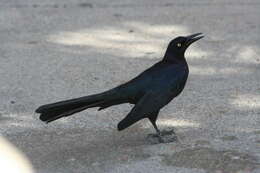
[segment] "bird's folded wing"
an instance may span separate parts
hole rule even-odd
[[[171,94],[169,90],[166,90],[162,91],[151,91],[146,93],[133,108],[130,112],[118,125],[118,130],[122,130],[130,126],[141,119],[147,117],[147,115],[159,110],[170,101],[170,98],[169,97]]]

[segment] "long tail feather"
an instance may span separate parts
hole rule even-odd
[[[107,104],[111,98],[111,93],[107,92],[109,93],[104,93],[88,96],[83,97],[64,101],[59,102],[45,105],[41,106],[34,112],[39,113],[40,113],[40,120],[44,121],[47,123],[58,119],[64,117],[69,116],[73,114],[84,110],[88,108],[94,107],[98,107],[104,104]]]
[[[68,111],[60,110],[60,112],[49,112],[41,114],[40,117],[41,120],[46,122],[47,123],[48,123],[63,117],[69,116],[78,112],[80,112],[88,108],[99,106],[99,104],[101,104],[104,102],[99,102],[92,104],[76,108]]]

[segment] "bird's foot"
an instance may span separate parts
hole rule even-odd
[[[161,131],[158,135],[158,133],[154,134],[148,134],[147,138],[149,142],[153,144],[166,143],[176,142],[177,141],[177,137],[173,129],[169,129]]]
[[[155,134],[149,134],[148,133],[147,138],[158,138],[159,136],[157,133]]]
[[[147,139],[152,143],[164,143],[164,141],[161,135],[162,134],[155,133],[157,134],[148,134]]]
[[[176,137],[176,134],[174,130],[175,129],[169,129],[171,128],[163,130],[161,132],[161,136],[175,135]]]

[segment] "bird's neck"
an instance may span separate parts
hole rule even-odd
[[[186,63],[186,58],[185,60],[184,54],[174,54],[170,53],[172,54],[166,52],[166,54],[164,56],[163,61],[175,64],[182,63]]]

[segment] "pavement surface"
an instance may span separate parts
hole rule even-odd
[[[122,172],[137,173],[141,172],[158,173],[260,173],[260,9],[260,0],[217,0],[209,0],[193,1],[189,0],[163,1],[142,0],[138,1],[101,0],[97,1],[69,0],[0,0],[0,134],[24,153],[30,161],[36,173],[109,173]],[[120,84],[132,78],[161,59],[168,43],[175,36],[203,32],[206,37],[190,47],[186,54],[187,61],[190,67],[190,75],[184,92],[161,111],[158,123],[161,129],[174,127],[179,140],[168,144],[151,144],[146,136],[155,131],[146,119],[122,132],[117,132],[116,125],[130,110],[132,106],[127,104],[113,107],[99,112],[92,108],[71,117],[65,118],[47,125],[39,121],[34,111],[39,105],[100,92]]]

